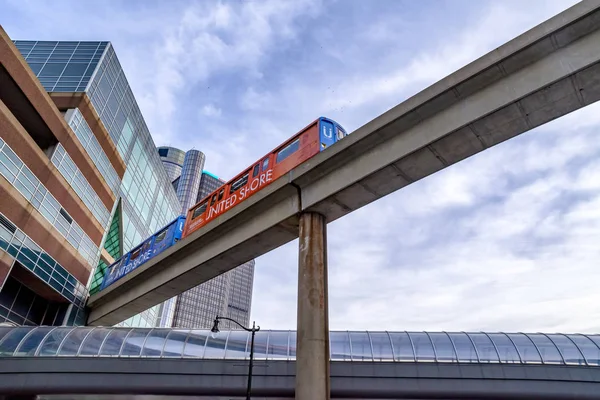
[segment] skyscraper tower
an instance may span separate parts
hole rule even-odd
[[[249,323],[255,262],[252,260],[233,269],[181,294],[174,298],[164,303],[169,313],[173,315],[172,326],[184,328],[211,328],[216,315],[230,317],[245,325]],[[171,177],[184,213],[196,203],[226,182],[203,170],[205,159],[204,154],[196,150],[186,152],[170,147],[158,147],[158,153],[164,165]],[[224,328],[237,329],[236,325],[224,320]],[[177,171],[181,173],[177,176]]]
[[[168,178],[172,182],[181,176],[183,165],[185,158],[186,152],[175,148],[162,146],[164,147],[158,147],[159,156],[167,173]]]
[[[178,216],[181,209],[177,196],[156,152],[156,148],[111,42],[14,41],[14,48],[2,31],[3,37],[1,55],[13,69],[22,85],[21,93],[32,103],[45,106],[26,117],[15,107],[16,117],[29,126],[28,135],[21,134],[21,144],[13,140],[7,145],[17,151],[21,160],[30,164],[30,170],[46,188],[46,192],[32,192],[32,204],[56,228],[38,242],[30,256],[38,261],[43,254],[51,256],[37,274],[34,263],[29,269],[40,281],[48,275],[47,285],[78,307],[77,299],[90,293],[98,291],[107,265]],[[158,305],[121,323],[130,326],[156,326],[162,322]],[[13,296],[12,291],[25,287],[37,293],[45,293],[46,298],[54,296],[34,280],[19,275],[2,291]],[[15,227],[13,234],[24,243],[20,228],[33,234],[36,230],[9,217]],[[25,154],[19,149],[24,142],[38,140],[38,150]],[[58,251],[56,244],[45,241],[57,234],[65,238]],[[67,319],[55,318],[54,323],[76,323],[82,319]],[[61,258],[63,268],[76,274],[72,277],[56,266]],[[39,166],[42,155],[52,162],[45,162],[46,170]],[[79,262],[64,260],[65,254],[72,254]],[[39,119],[46,120],[47,129],[43,129]],[[29,181],[39,188],[39,183],[28,176]],[[16,64],[9,53],[18,55]],[[15,197],[12,206],[23,200]],[[49,175],[57,177],[48,182]],[[56,115],[62,118],[56,122]]]

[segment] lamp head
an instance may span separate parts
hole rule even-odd
[[[218,325],[219,323],[219,319],[217,318],[215,318],[213,328],[212,326],[211,332],[214,333],[218,333],[219,331]]]

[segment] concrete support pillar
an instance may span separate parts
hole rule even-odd
[[[296,362],[296,384],[295,391],[296,399],[303,400],[328,400],[330,396],[329,345],[327,265],[326,220],[321,214],[308,212],[300,215],[299,240],[299,263]]]

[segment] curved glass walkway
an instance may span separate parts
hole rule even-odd
[[[406,332],[369,331],[331,331],[330,336],[331,361],[374,361],[407,362],[555,364],[600,366],[600,335],[525,333]],[[0,357],[52,357],[57,356],[102,357],[202,358],[207,359],[248,359],[250,351],[250,333],[243,331],[224,331],[214,334],[207,330],[92,327],[43,327],[0,327]],[[256,332],[255,343],[255,359],[282,360],[295,360],[296,331],[265,331]]]

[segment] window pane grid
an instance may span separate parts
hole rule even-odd
[[[45,218],[69,241],[69,230],[76,230],[82,233],[80,241],[74,246],[90,265],[95,266],[99,255],[99,249],[93,242],[74,221],[69,225],[60,213],[61,207],[59,203],[47,189],[24,164],[21,160],[10,148],[5,142],[0,148],[0,163],[4,166],[9,165],[16,171],[15,178],[5,174],[5,169],[0,168],[0,173],[8,179],[12,179],[15,188],[34,205],[34,192],[37,199],[42,198],[41,205],[36,207]],[[58,152],[62,146],[57,147]]]
[[[62,295],[66,292],[70,294],[67,298],[78,306],[82,306],[87,296],[87,292],[84,286],[72,275],[50,256],[45,252],[30,238],[17,227],[12,237],[2,232],[2,242],[8,244],[13,249],[12,254],[24,267],[28,269]],[[2,214],[0,214],[4,219],[9,220]]]
[[[157,329],[149,328],[94,328],[61,328],[51,329],[43,327],[31,331],[12,328],[0,338],[0,353],[6,356],[30,356],[35,354],[48,355],[64,354],[84,356],[157,357],[183,357],[217,359],[248,359],[250,350],[250,333],[243,331],[221,331],[213,337],[208,330]],[[588,363],[573,362],[573,357],[566,357],[568,363],[583,366],[598,366],[598,346],[586,335],[564,335],[480,333],[409,332],[410,337],[416,339],[414,346],[418,354],[432,355],[430,346],[433,342],[438,355],[437,362],[475,362],[488,363],[490,358],[484,355],[491,344],[485,337],[495,342],[502,362],[527,363],[526,357],[522,356],[525,361],[516,361],[516,348],[508,350],[511,342],[508,337],[526,338],[533,336],[535,341],[549,345],[551,337],[562,354],[569,354],[569,348],[580,355],[588,354]],[[357,332],[331,331],[330,336],[333,345],[331,360],[354,362],[388,361],[393,362],[415,362],[414,359],[394,357],[391,345],[394,337],[406,332]],[[256,334],[254,351],[257,359],[295,359],[296,331],[260,331]],[[467,361],[466,354],[473,354],[474,347],[465,352],[469,347],[466,340],[470,337],[475,337],[474,342],[482,348],[483,360],[473,359]],[[432,362],[429,357],[421,356],[419,362]],[[11,341],[6,342],[5,337],[14,337]],[[540,337],[547,337],[548,341],[540,341]],[[507,360],[503,360],[503,354],[508,354]],[[418,348],[424,345],[427,350]],[[515,344],[523,348],[524,344]],[[515,343],[522,342],[518,338]]]

